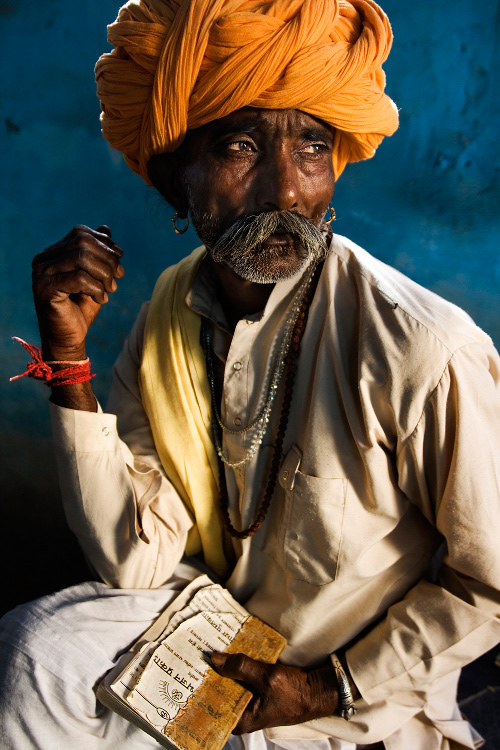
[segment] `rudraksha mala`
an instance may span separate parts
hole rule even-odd
[[[324,262],[320,262],[317,266],[311,281],[309,288],[304,297],[293,331],[290,345],[285,362],[285,378],[283,390],[283,401],[271,463],[268,480],[262,501],[253,523],[241,531],[235,528],[231,520],[229,512],[229,500],[226,486],[224,465],[220,457],[218,459],[219,477],[219,497],[221,513],[227,530],[233,538],[243,539],[253,536],[263,523],[269,509],[274,493],[279,469],[282,459],[283,445],[288,422],[294,387],[300,345],[307,321],[310,305],[314,295]],[[216,420],[212,420],[212,430],[220,430]],[[212,408],[216,406],[212,402]],[[205,355],[209,356],[206,350]]]

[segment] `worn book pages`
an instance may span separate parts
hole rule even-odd
[[[220,585],[212,583],[207,576],[200,576],[183,591],[104,679],[96,692],[99,700],[153,736],[162,746],[184,750],[221,750],[251,698],[251,693],[234,681],[220,676],[210,667],[210,655],[214,650],[246,654],[259,660],[275,663],[285,645],[285,639],[259,619],[252,616]]]

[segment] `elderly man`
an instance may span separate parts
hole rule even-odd
[[[92,392],[84,342],[89,327],[123,275],[120,251],[107,228],[79,228],[34,259],[34,290],[46,368],[39,372],[54,383],[51,408],[66,515],[89,560],[105,584],[86,584],[35,602],[7,616],[3,625],[3,736],[9,747],[138,748],[156,746],[149,736],[96,705],[92,686],[203,564],[220,577],[237,599],[288,638],[280,665],[269,666],[245,657],[213,655],[214,668],[249,685],[255,695],[229,742],[233,747],[325,750],[366,746],[419,750],[474,748],[473,731],[461,718],[454,700],[460,667],[498,642],[499,520],[498,380],[500,361],[488,337],[462,311],[421,288],[331,230],[333,188],[346,163],[371,156],[379,142],[397,128],[397,111],[385,93],[382,66],[392,41],[388,20],[372,0],[274,0],[134,0],[123,7],[108,36],[115,47],[96,67],[104,135],[135,170],[173,205],[176,233],[192,221],[203,246],[160,277],[150,304],[144,307],[117,362],[108,413],[101,413]],[[344,676],[350,686],[346,696],[339,688]]]

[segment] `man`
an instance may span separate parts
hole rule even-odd
[[[382,137],[396,129],[396,109],[385,94],[382,68],[392,40],[387,19],[374,2],[256,2],[150,0],[126,4],[109,33],[116,50],[100,59],[96,70],[105,137],[125,154],[126,162],[173,205],[175,231],[190,217],[204,246],[160,277],[150,305],[144,308],[117,363],[108,413],[100,414],[86,369],[85,333],[122,276],[121,255],[108,230],[80,227],[34,259],[34,288],[44,357],[54,371],[76,364],[53,389],[52,408],[62,490],[68,519],[94,569],[111,588],[88,584],[29,605],[6,619],[2,636],[5,643],[3,733],[11,747],[154,747],[151,738],[94,705],[92,687],[117,656],[205,563],[247,608],[284,634],[288,642],[280,664],[273,667],[239,656],[214,655],[215,668],[250,685],[255,697],[235,730],[245,747],[351,748],[382,742],[388,750],[474,747],[471,730],[458,713],[454,696],[460,667],[499,641],[497,582],[500,566],[495,530],[498,520],[498,356],[489,340],[463,312],[410,282],[331,230],[334,184],[347,162],[371,156]],[[346,698],[339,689],[344,674],[349,686]],[[349,710],[349,691],[358,711]]]

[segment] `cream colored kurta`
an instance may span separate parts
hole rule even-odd
[[[498,537],[500,526],[500,360],[490,340],[463,311],[418,286],[345,239],[336,236],[319,282],[304,335],[279,484],[265,523],[254,537],[234,544],[238,560],[227,586],[249,609],[282,632],[289,641],[282,660],[292,664],[311,665],[346,644],[349,667],[363,697],[356,718],[350,722],[334,717],[295,727],[268,730],[270,736],[299,738],[324,733],[355,742],[386,741],[386,748],[420,750],[471,746],[469,728],[453,713],[457,669],[500,641],[500,548]],[[161,470],[136,384],[146,313],[143,309],[117,363],[109,410],[117,414],[119,439],[112,414],[93,414],[53,408],[55,437],[66,515],[92,565],[108,583],[125,587],[156,587],[169,578],[182,554],[191,519]],[[224,366],[223,420],[236,429],[253,421],[262,403],[287,311],[300,279],[277,283],[262,314],[240,320],[231,339],[206,269],[201,268],[189,297],[189,305],[214,323],[214,351]],[[275,433],[272,426],[256,459],[226,474],[234,524],[248,524],[260,502]],[[233,461],[243,455],[250,434],[225,434],[225,450]],[[438,580],[428,568],[440,555],[444,556]]]

